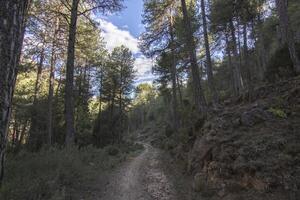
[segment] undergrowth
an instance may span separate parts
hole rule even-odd
[[[100,173],[104,173],[126,159],[126,155],[141,148],[133,145],[128,147],[122,146],[112,146],[102,149],[98,149],[91,146],[79,149],[77,147],[66,149],[62,149],[53,147],[49,148],[45,148],[38,152],[34,153],[25,151],[21,151],[16,155],[11,154],[7,155],[5,179],[0,190],[0,200],[45,200],[74,199],[71,195],[81,190],[83,185],[92,184]],[[111,149],[115,149],[113,155],[111,153]]]

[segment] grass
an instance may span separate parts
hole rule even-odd
[[[83,185],[88,185],[93,183],[99,174],[109,170],[118,165],[125,160],[128,154],[141,148],[137,146],[133,146],[127,145],[126,146],[116,147],[111,146],[103,149],[98,149],[91,146],[86,147],[79,150],[78,148],[63,149],[55,148],[42,149],[40,152],[34,153],[22,151],[16,155],[9,154],[7,157],[5,179],[0,190],[0,200],[45,200],[74,199],[71,195],[84,188]],[[111,153],[113,148],[113,156]]]

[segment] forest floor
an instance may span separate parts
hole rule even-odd
[[[172,159],[167,153],[148,144],[144,144],[144,150],[137,155],[133,156],[130,158],[120,166],[105,175],[101,175],[97,184],[93,186],[93,191],[95,191],[89,198],[84,197],[81,199],[106,200],[188,200],[190,195],[191,189],[188,178],[183,176],[179,168],[173,163]]]

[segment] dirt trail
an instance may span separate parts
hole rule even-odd
[[[138,156],[133,158],[117,170],[114,175],[110,178],[109,183],[106,187],[104,191],[100,200],[184,200],[187,199],[177,192],[174,183],[166,171],[164,162],[162,158],[162,154],[163,154],[160,150],[149,145],[145,144],[145,150]]]

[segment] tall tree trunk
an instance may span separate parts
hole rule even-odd
[[[193,34],[192,31],[191,25],[185,0],[181,0],[182,11],[184,19],[185,33],[185,35],[186,43],[190,59],[191,67],[193,91],[194,98],[195,104],[197,111],[203,113],[201,114],[206,114],[206,109],[207,111],[206,105],[207,107],[206,102],[202,88],[201,84],[201,80],[199,71],[199,67],[197,62],[196,53],[196,47]]]
[[[55,91],[55,98],[56,96],[55,101],[57,101],[59,97],[59,93],[61,90],[62,80],[63,82],[62,77],[62,75],[59,75],[58,83],[57,87]],[[62,73],[62,70],[60,70],[61,72],[59,73]]]
[[[121,141],[121,136],[123,133],[123,112],[122,108],[123,109],[122,103],[123,89],[122,91],[123,84],[122,86],[123,78],[123,68],[121,63],[120,76],[120,84],[119,99],[119,113],[120,111],[119,115],[120,125],[122,132],[120,131],[118,131],[118,141],[119,145]]]
[[[239,57],[238,55],[239,63],[240,70],[241,76],[243,81],[242,84],[246,84],[244,83],[244,79],[243,74],[245,73],[245,69],[242,67],[244,67],[243,64],[242,45],[241,38],[243,39],[241,35],[240,26],[240,22],[238,19],[237,28],[237,50]]]
[[[114,108],[115,103],[116,89],[116,85],[114,82],[112,92],[110,96],[111,96],[110,103],[111,103],[110,108],[110,118],[109,116],[110,122],[109,120],[110,129],[112,133],[112,142],[114,145],[115,141],[115,130],[114,123],[115,125],[114,120],[114,111],[115,113]]]
[[[295,40],[293,31],[289,24],[288,7],[288,0],[276,0],[276,4],[277,10],[279,17],[279,24],[281,35],[282,42],[288,46],[290,57],[293,63],[294,69],[297,74],[300,74],[300,60],[297,54],[296,48],[295,45]]]
[[[98,120],[95,120],[95,122],[93,130],[94,135],[97,140],[96,142],[98,146],[99,145],[101,144],[98,137],[97,136],[97,135],[99,131],[100,129],[101,131],[102,121],[102,106],[103,100],[102,93],[103,89],[102,91],[103,83],[103,69],[101,65],[100,72],[100,81],[99,98],[99,105],[98,116]]]
[[[74,74],[75,50],[76,31],[77,27],[77,20],[78,14],[77,16],[79,0],[73,0],[72,2],[71,17],[71,21],[69,26],[69,30],[68,49],[67,54],[66,75],[66,84],[65,105],[65,111],[66,131],[65,144],[68,146],[73,145],[75,142],[75,138],[74,117],[74,98],[73,94]]]
[[[178,75],[179,74],[176,74],[177,86],[179,97],[181,109],[183,106],[183,100],[181,88],[182,83],[181,85]]]
[[[38,94],[40,89],[41,79],[43,68],[45,57],[45,50],[43,46],[40,53],[40,58],[39,62],[37,66],[36,78],[34,90],[33,102],[31,111],[31,115],[30,120],[31,118],[31,124],[29,134],[29,146],[31,150],[37,150],[38,147],[40,147],[42,141],[43,141],[41,136],[38,124],[39,124],[38,120],[38,110],[37,106],[38,102]]]
[[[59,29],[59,19],[57,16],[55,27],[52,44],[52,48],[50,64],[50,70],[49,83],[48,102],[48,111],[47,126],[47,130],[48,138],[47,140],[49,145],[52,145],[53,127],[53,105],[54,87],[55,73],[56,57],[56,53],[57,37]]]
[[[37,72],[35,86],[34,93],[33,106],[35,106],[37,102],[38,94],[40,87],[40,81],[42,73],[45,57],[45,51],[44,47],[41,50],[40,54],[40,58],[39,63],[37,67]],[[44,44],[42,45],[44,46]]]
[[[212,97],[213,103],[214,105],[218,104],[219,100],[218,94],[216,90],[213,78],[212,62],[210,48],[208,36],[208,32],[206,15],[205,2],[204,0],[201,0],[201,7],[203,26],[203,31],[205,44],[206,56],[206,62],[208,83]]]
[[[228,33],[225,33],[226,47],[226,51],[228,58],[228,67],[230,68],[231,72],[232,87],[233,89],[234,95],[237,96],[238,94],[237,92],[236,75],[233,65],[232,61],[231,48],[229,42],[229,38]]]
[[[177,71],[176,66],[176,59],[175,50],[176,50],[174,34],[173,21],[173,17],[171,12],[170,20],[170,24],[169,27],[171,42],[171,50],[172,58],[171,71],[172,89],[172,103],[173,109],[172,107],[173,114],[172,112],[173,118],[173,128],[176,132],[178,128],[178,121],[179,123],[178,116],[178,111],[177,96],[177,92],[176,85],[177,87],[176,80],[176,75]]]
[[[17,142],[16,147],[16,152],[19,152],[20,149],[23,141],[24,139],[28,124],[28,120],[26,119],[23,124],[23,128],[21,125],[20,127],[22,128],[20,134],[20,135]]]
[[[261,18],[262,18],[260,13],[257,17],[256,21],[253,20],[252,23],[252,31],[255,39],[254,45],[256,48],[255,52],[256,60],[256,73],[257,71],[259,81],[263,81],[265,72],[266,70],[267,60],[268,60],[266,51],[264,43],[261,41],[257,39],[259,38],[263,38],[262,33],[262,26],[263,22]],[[256,23],[259,28],[256,32],[256,27],[253,25]]]
[[[231,32],[232,42],[232,46],[231,44],[233,54],[234,56],[234,64],[233,62],[234,67],[234,71],[236,79],[236,87],[238,96],[240,93],[241,95],[241,93],[243,89],[243,82],[241,72],[240,66],[241,67],[239,63],[236,59],[239,59],[239,55],[237,49],[237,45],[235,32],[235,28],[232,19],[229,24],[230,32]]]
[[[15,148],[18,140],[19,134],[19,125],[16,119],[15,118],[13,125],[13,130],[12,143],[14,150]]]
[[[243,47],[244,53],[244,65],[246,70],[248,86],[248,91],[249,99],[251,102],[254,87],[253,89],[252,77],[251,70],[251,66],[249,62],[248,47],[247,27],[247,23],[244,23],[243,28],[243,41],[244,49]]]
[[[4,174],[4,160],[5,150],[7,139],[7,133],[9,124],[12,102],[13,93],[17,74],[16,69],[19,62],[22,46],[24,35],[26,15],[29,4],[29,0],[2,0],[0,8],[0,74],[0,185],[2,181]]]

